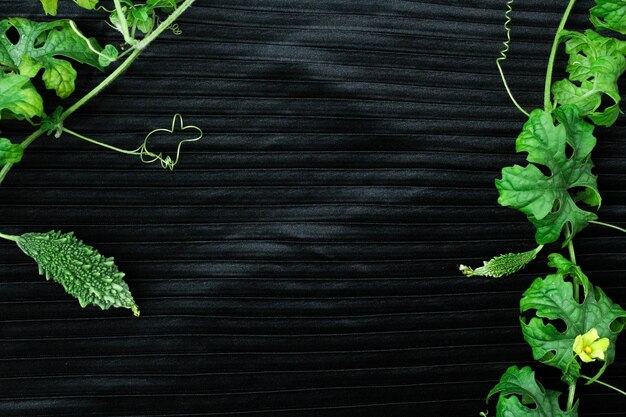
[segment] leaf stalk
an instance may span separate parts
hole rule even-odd
[[[623,228],[618,226],[603,222],[599,221],[590,221],[589,223],[595,224],[606,227],[610,228],[626,233],[626,229]]]

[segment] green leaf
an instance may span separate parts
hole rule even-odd
[[[591,30],[587,30],[583,33],[568,31],[560,31],[560,40],[566,42],[566,51],[569,55],[567,71],[570,75],[569,80],[562,80],[553,84],[552,91],[556,102],[562,105],[575,104],[579,108],[581,116],[588,116],[597,125],[608,126],[612,125],[620,114],[619,105],[621,99],[618,87],[618,79],[626,69],[626,59],[623,55],[626,51],[626,42],[617,39],[604,37]],[[599,110],[603,95],[607,96],[615,103],[602,110]],[[578,81],[581,85],[576,85],[571,81]]]
[[[589,221],[597,219],[597,216],[578,207],[571,193],[577,193],[576,187],[584,187],[596,195],[595,200],[588,198],[584,201],[597,201],[599,206],[600,197],[597,187],[596,176],[591,173],[593,164],[589,156],[597,141],[593,135],[594,127],[580,119],[576,106],[564,106],[554,111],[559,124],[555,126],[551,114],[539,109],[533,111],[516,141],[517,152],[528,152],[527,160],[532,163],[524,167],[516,165],[502,169],[502,179],[495,181],[500,195],[498,201],[501,205],[515,208],[523,212],[536,227],[535,241],[540,244],[547,244],[557,240],[566,224],[570,224],[572,228],[570,239],[587,225]],[[551,175],[546,177],[535,163],[549,168]],[[572,150],[572,155],[568,158],[566,151],[568,145]]]
[[[22,119],[30,119],[36,116],[43,116],[44,112],[42,99],[30,81],[29,77],[16,74],[9,74],[3,75],[0,71],[0,120],[4,117]]]
[[[63,286],[67,293],[77,298],[82,308],[91,303],[105,310],[111,307],[121,307],[131,309],[135,315],[139,317],[139,310],[123,278],[125,273],[120,272],[114,262],[113,258],[105,258],[92,247],[85,244],[79,240],[71,233],[63,233],[56,231],[51,231],[46,233],[28,233],[18,237],[17,244],[24,252],[38,263],[40,274],[45,275],[47,279],[52,279]]]
[[[591,16],[591,20],[597,29],[609,29],[620,33],[626,36],[626,2],[623,0],[595,0],[596,6],[590,9]]]
[[[64,109],[60,106],[58,106],[53,113],[49,115],[47,115],[42,119],[40,128],[45,131],[48,136],[54,134],[56,138],[60,137],[62,133],[62,128],[61,117]]]
[[[57,13],[58,4],[58,0],[40,0],[44,9],[45,13],[51,15],[55,16]],[[98,0],[73,0],[77,5],[85,9],[91,10],[94,9],[98,2]]]
[[[178,3],[180,3],[184,0],[147,0],[146,5],[151,7],[155,9],[161,9],[165,13],[170,13],[177,7]]]
[[[13,71],[32,78],[43,68],[42,78],[47,88],[55,90],[57,95],[62,98],[68,97],[75,89],[76,72],[70,62],[59,58],[63,57],[72,59],[78,62],[102,69],[99,60],[99,55],[91,50],[85,40],[70,27],[69,21],[61,20],[44,23],[40,23],[21,18],[11,18],[0,21],[0,64],[5,72]],[[11,27],[15,28],[20,36],[15,46],[7,37],[6,33]],[[101,49],[93,39],[91,45],[97,50]]]
[[[116,61],[119,55],[119,52],[116,47],[110,44],[107,44],[102,51],[99,57],[99,62],[102,67],[106,67],[112,63],[112,62]]]
[[[21,145],[17,144],[12,144],[10,140],[5,138],[0,138],[0,166],[1,166],[7,163],[15,163],[19,162],[22,158],[24,150]]]
[[[574,339],[593,328],[597,329],[601,338],[607,338],[611,341],[605,357],[605,363],[596,376],[600,376],[608,365],[614,361],[616,340],[625,323],[626,313],[619,305],[613,303],[599,287],[593,287],[580,268],[558,255],[553,254],[549,256],[551,266],[557,267],[557,273],[535,280],[524,294],[520,302],[520,312],[535,310],[535,316],[528,320],[520,318],[524,338],[532,348],[534,358],[547,365],[561,369],[565,381],[571,382],[580,376],[580,366],[573,351]],[[575,300],[573,294],[574,284],[564,279],[569,276],[578,278],[584,293],[584,299],[580,304]],[[566,327],[562,333],[549,321],[562,321]]]
[[[44,11],[46,14],[55,16],[57,14],[58,0],[40,0],[43,7]]]
[[[85,9],[92,10],[97,6],[98,2],[98,0],[74,0],[77,5]]]
[[[561,393],[554,391],[545,389],[535,378],[534,371],[528,366],[521,369],[513,365],[503,374],[498,384],[492,389],[488,395],[487,400],[497,393],[500,393],[497,405],[497,417],[577,417],[578,401],[574,404],[571,410],[567,411],[562,410],[559,404],[558,400]]]
[[[519,253],[509,253],[492,258],[489,262],[483,262],[483,266],[475,269],[462,265],[459,268],[463,274],[469,277],[475,276],[479,276],[499,278],[510,275],[520,270],[533,260],[534,260],[539,252],[544,247],[542,245],[530,251]]]

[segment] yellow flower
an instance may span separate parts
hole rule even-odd
[[[592,328],[587,333],[577,336],[574,341],[573,350],[581,359],[582,361],[587,363],[594,361],[597,359],[604,360],[604,354],[608,349],[610,342],[608,338],[604,338],[600,339],[596,329]]]

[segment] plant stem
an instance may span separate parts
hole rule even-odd
[[[117,15],[118,20],[120,24],[120,30],[123,36],[125,41],[130,45],[134,44],[134,39],[130,35],[126,18],[123,12],[123,9],[120,0],[114,0],[115,7]]]
[[[59,120],[60,125],[68,117],[107,87],[125,71],[148,45],[153,41],[164,31],[187,9],[196,1],[194,0],[186,0],[164,21],[148,36],[135,45],[132,53],[120,66],[93,89],[60,115]],[[32,142],[45,133],[41,128],[29,135],[21,144],[24,149],[32,143]],[[0,185],[14,164],[6,163],[0,171]],[[119,0],[114,2],[121,7]],[[129,152],[124,150],[115,149],[124,152]]]
[[[568,398],[567,403],[567,411],[569,411],[572,409],[574,401],[576,388],[576,384],[575,382],[569,386]]]
[[[3,234],[4,233],[0,233],[0,238],[8,240],[17,242],[19,238],[18,236]]]
[[[572,238],[571,237],[572,233],[570,230],[569,224],[567,224],[565,230],[565,236],[568,241],[568,245],[567,245],[570,258],[572,263],[576,264],[576,257]],[[578,304],[580,300],[579,287],[580,283],[577,277],[573,275],[574,283],[573,290],[574,294],[574,298]]]
[[[103,90],[122,74],[133,62],[148,45],[153,41],[164,31],[187,9],[193,4],[195,0],[186,0],[173,12],[152,32],[145,38],[135,45],[135,49],[131,55],[113,72],[98,85],[63,113],[60,117],[61,122],[81,107],[92,98],[98,94]],[[119,4],[119,0],[115,1]]]
[[[496,61],[496,64],[500,73],[501,78],[504,86],[509,96],[509,97],[518,110],[526,116],[528,117],[531,115],[525,110],[524,110],[514,97],[512,92],[509,87],[505,76],[503,70],[499,61]]]
[[[564,28],[567,20],[572,10],[576,0],[570,0],[568,5],[561,19],[554,38],[547,67],[544,90],[544,107],[547,112],[551,107],[551,89],[553,68],[560,38],[560,33]]]
[[[134,150],[131,151],[122,149],[87,137],[71,130],[67,128],[63,127],[62,131],[76,137],[80,139],[97,145],[118,152],[129,155],[139,155],[138,151]]]
[[[594,380],[593,383],[597,383],[604,386],[614,390],[619,393],[626,396],[626,392],[618,388],[607,383],[603,382],[599,380]],[[580,377],[590,381],[593,379],[584,375],[580,375]]]
[[[590,223],[591,223],[615,229],[622,232],[626,233],[626,229],[616,226],[611,224],[598,221],[590,221]]]
[[[69,108],[63,112],[59,119],[62,122],[73,113],[108,86],[124,72],[129,67],[142,51],[137,49],[113,72],[94,88]]]

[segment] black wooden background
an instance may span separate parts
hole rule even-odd
[[[0,231],[13,234],[54,229],[71,231],[118,262],[142,310],[139,320],[125,310],[83,309],[59,287],[38,276],[36,266],[10,242],[0,242],[0,416],[289,416],[476,417],[485,407],[484,397],[509,365],[533,363],[518,324],[518,300],[533,278],[546,272],[545,259],[513,278],[494,280],[461,278],[458,263],[477,265],[495,254],[534,248],[532,229],[521,214],[498,206],[493,181],[504,165],[524,162],[514,151],[514,140],[525,118],[510,104],[494,65],[503,37],[504,0],[200,0],[180,19],[181,35],[167,34],[153,44],[121,79],[67,121],[68,128],[121,147],[136,148],[150,129],[168,126],[176,111],[206,132],[203,141],[185,146],[181,161],[173,173],[68,137],[37,140],[0,188]],[[504,66],[518,99],[528,109],[540,106],[548,52],[566,0],[517,0],[510,57]],[[626,236],[595,226],[581,233],[575,244],[581,266],[616,301],[625,304]],[[624,225],[626,150],[624,120],[613,128],[597,130],[596,170],[604,199],[600,219]],[[626,400],[605,389],[581,386],[581,416],[624,416]],[[117,40],[97,13],[84,13],[64,0],[59,15],[76,18],[87,33],[109,41]],[[0,1],[1,15],[43,18],[38,1]],[[626,345],[619,341],[617,361],[603,379],[626,388]],[[104,77],[98,72],[82,68],[73,101]],[[569,27],[587,27],[586,10],[593,2],[583,0],[575,8]],[[547,387],[565,390],[556,372],[534,364]],[[23,126],[3,122],[3,134],[17,141],[29,132]]]

